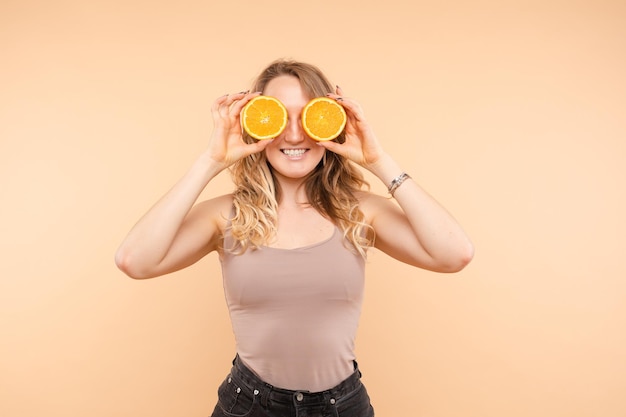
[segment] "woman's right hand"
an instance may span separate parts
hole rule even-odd
[[[237,161],[249,155],[263,151],[271,140],[255,141],[249,144],[243,141],[240,114],[244,106],[253,98],[261,94],[258,92],[254,93],[240,92],[242,93],[224,95],[216,100],[212,106],[211,111],[214,125],[214,129],[210,139],[207,151],[210,158],[223,169],[228,167]]]
[[[262,151],[270,141],[266,140],[248,144],[243,141],[240,113],[245,104],[260,93],[239,93],[220,97],[216,100],[211,109],[214,125],[214,129],[207,148],[186,173],[135,225],[123,241],[116,253],[116,262],[119,268],[131,277],[141,279],[157,276],[172,272],[192,264],[208,253],[219,247],[219,239],[224,227],[222,223],[228,214],[232,204],[231,196],[226,195],[195,204],[202,191],[215,175],[235,162],[251,154]]]

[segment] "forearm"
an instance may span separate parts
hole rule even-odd
[[[154,265],[158,265],[166,256],[187,215],[206,186],[222,169],[205,154],[202,154],[179,181],[134,225],[120,246],[115,257],[118,267],[130,275],[135,271],[141,270]]]
[[[471,260],[473,253],[473,247],[468,237],[460,225],[449,212],[430,195],[413,179],[407,179],[394,191],[393,196],[404,213],[414,234],[422,247],[435,262],[442,265],[451,270],[460,269]],[[403,171],[397,162],[386,153],[370,170],[388,187],[394,179],[398,177]]]

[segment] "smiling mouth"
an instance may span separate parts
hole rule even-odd
[[[281,152],[290,157],[296,157],[301,156],[309,149],[281,149]]]

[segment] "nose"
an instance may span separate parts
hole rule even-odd
[[[291,144],[296,144],[302,142],[305,138],[306,135],[301,125],[299,118],[295,119],[289,118],[285,129],[283,133],[283,140]]]

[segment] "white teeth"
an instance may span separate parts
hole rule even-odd
[[[304,149],[283,149],[282,152],[288,156],[300,156],[304,154],[306,150]]]

